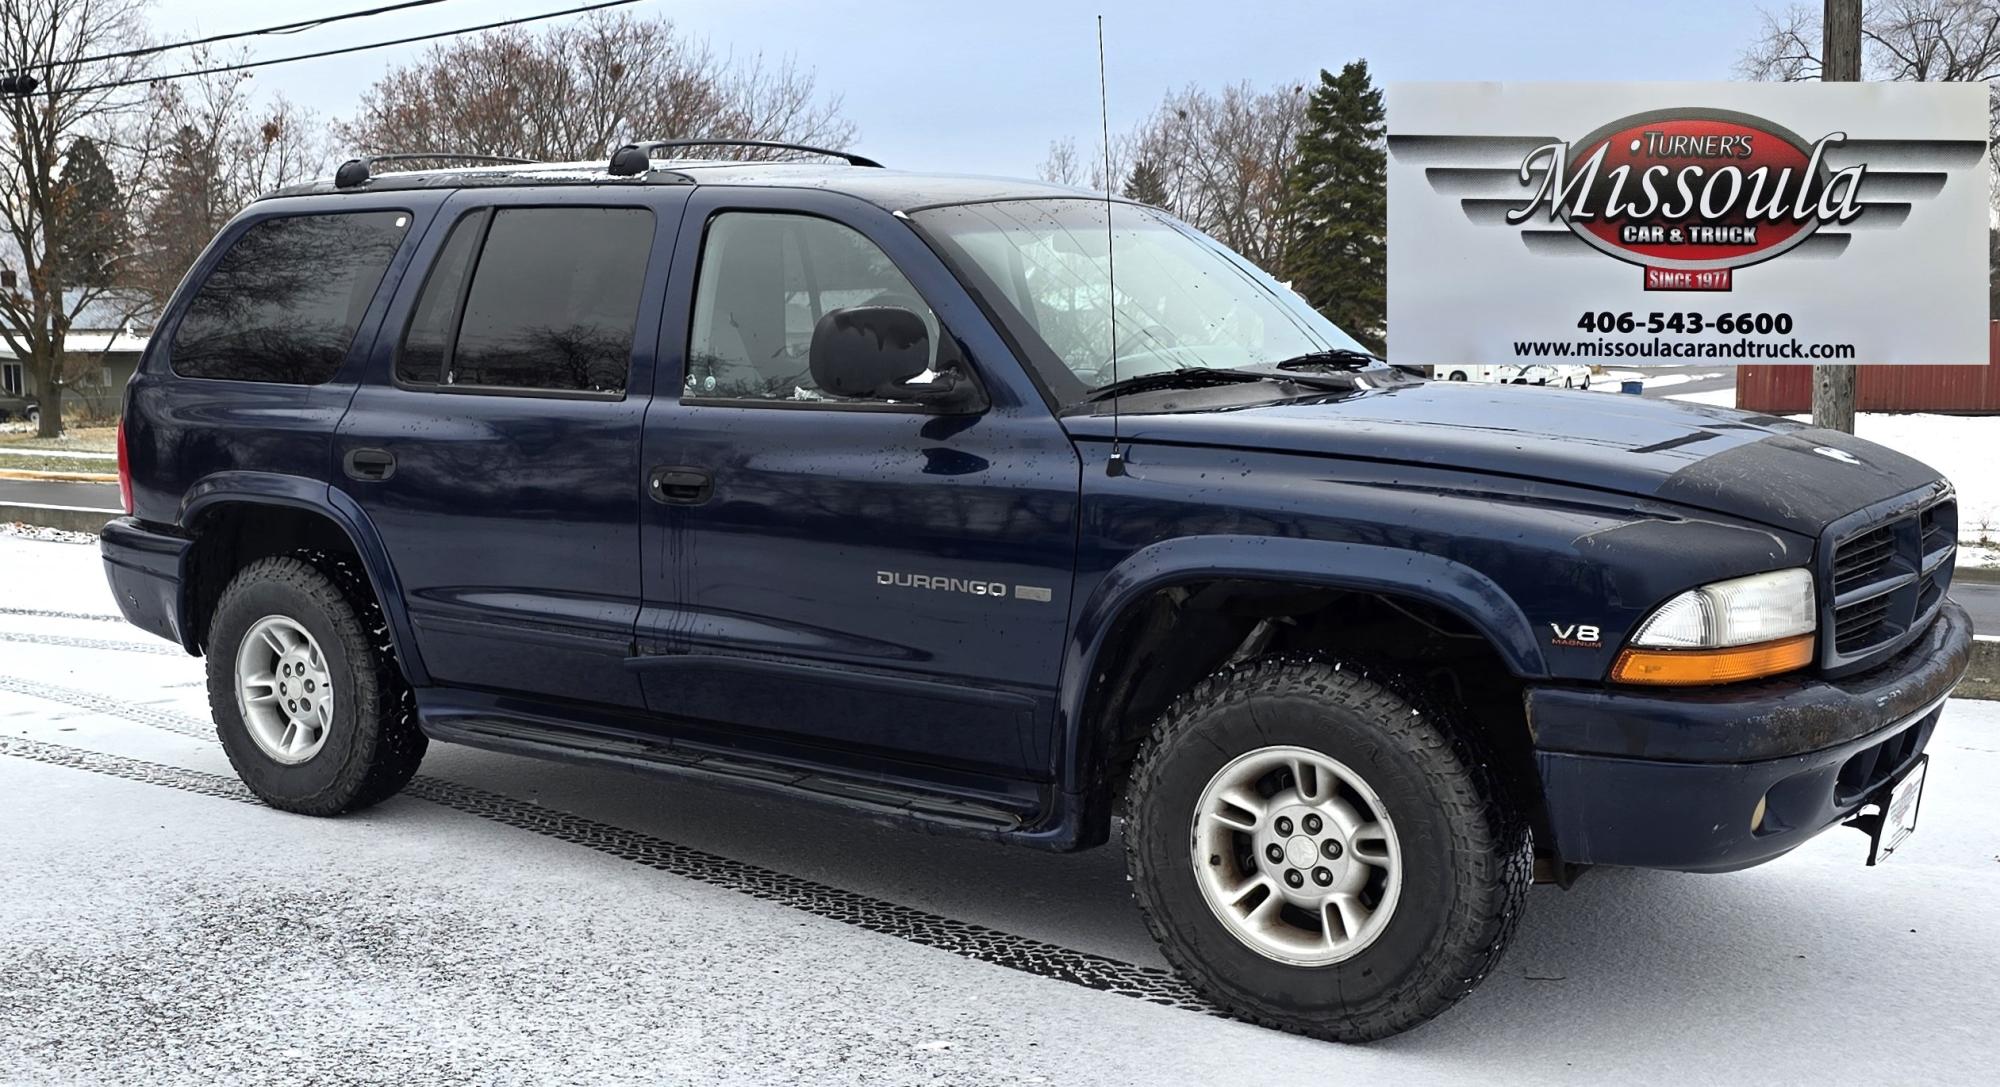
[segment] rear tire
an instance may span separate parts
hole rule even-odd
[[[1527,823],[1505,799],[1490,767],[1447,716],[1345,666],[1323,661],[1265,659],[1211,676],[1169,710],[1137,758],[1129,791],[1125,849],[1137,899],[1166,957],[1189,981],[1231,1014],[1267,1026],[1335,1041],[1368,1041],[1399,1033],[1437,1016],[1469,992],[1497,963],[1516,927],[1533,868]],[[1228,775],[1255,771],[1271,766],[1246,795]]]
[[[370,806],[398,792],[414,776],[428,745],[416,723],[412,700],[389,649],[370,633],[383,627],[378,607],[335,561],[283,557],[262,559],[242,569],[225,588],[212,616],[206,647],[209,698],[219,737],[243,784],[270,806],[304,815],[330,816]]]
[[[1468,375],[1465,371],[1459,370],[1454,370],[1449,375],[1448,380],[1458,382],[1463,382],[1468,380]]]

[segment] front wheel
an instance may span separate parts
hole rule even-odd
[[[1234,1015],[1285,1030],[1340,1041],[1371,1041],[1414,1027],[1450,1007],[1496,964],[1516,924],[1531,874],[1531,845],[1525,822],[1506,804],[1489,768],[1452,722],[1353,670],[1329,662],[1266,660],[1210,677],[1169,711],[1139,756],[1128,795],[1127,856],[1137,898],[1167,958],[1204,993]]]
[[[399,791],[415,773],[428,745],[415,720],[410,696],[386,644],[372,634],[385,625],[365,588],[332,558],[319,565],[300,557],[265,558],[244,568],[229,582],[216,606],[205,646],[211,709],[224,750],[245,785],[265,803],[283,810],[324,817],[367,807]]]
[[[1463,382],[1468,380],[1468,375],[1465,371],[1459,370],[1454,370],[1449,375],[1448,380],[1458,382]]]

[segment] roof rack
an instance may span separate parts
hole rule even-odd
[[[643,173],[650,168],[650,158],[654,152],[673,148],[715,146],[772,148],[804,152],[842,159],[855,167],[883,168],[878,161],[853,153],[788,142],[750,139],[710,138],[683,139],[648,141],[625,145],[613,153],[608,166],[609,173],[616,176],[629,176]]]
[[[518,165],[533,164],[536,160],[515,157],[474,154],[417,152],[378,155],[344,162],[335,172],[334,183],[337,190],[359,187],[373,176],[375,164],[402,161],[432,161],[443,160],[472,162],[491,165]]]

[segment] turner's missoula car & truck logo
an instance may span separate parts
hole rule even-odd
[[[1730,290],[1733,269],[1773,259],[1807,239],[1822,223],[1848,223],[1865,213],[1855,196],[1868,168],[1864,162],[1833,171],[1826,163],[1826,149],[1846,141],[1846,132],[1830,132],[1809,143],[1780,126],[1748,114],[1698,109],[1672,109],[1639,114],[1611,123],[1576,142],[1554,141],[1533,148],[1520,164],[1520,181],[1534,190],[1526,202],[1506,213],[1506,222],[1560,221],[1598,251],[1644,267],[1646,289]]]

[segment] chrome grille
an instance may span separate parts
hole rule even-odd
[[[1957,530],[1956,497],[1947,485],[1940,484],[1841,519],[1827,531],[1828,546],[1822,550],[1823,628],[1826,632],[1821,661],[1829,671],[1855,671],[1897,650],[1927,626],[1943,599],[1951,577]]]

